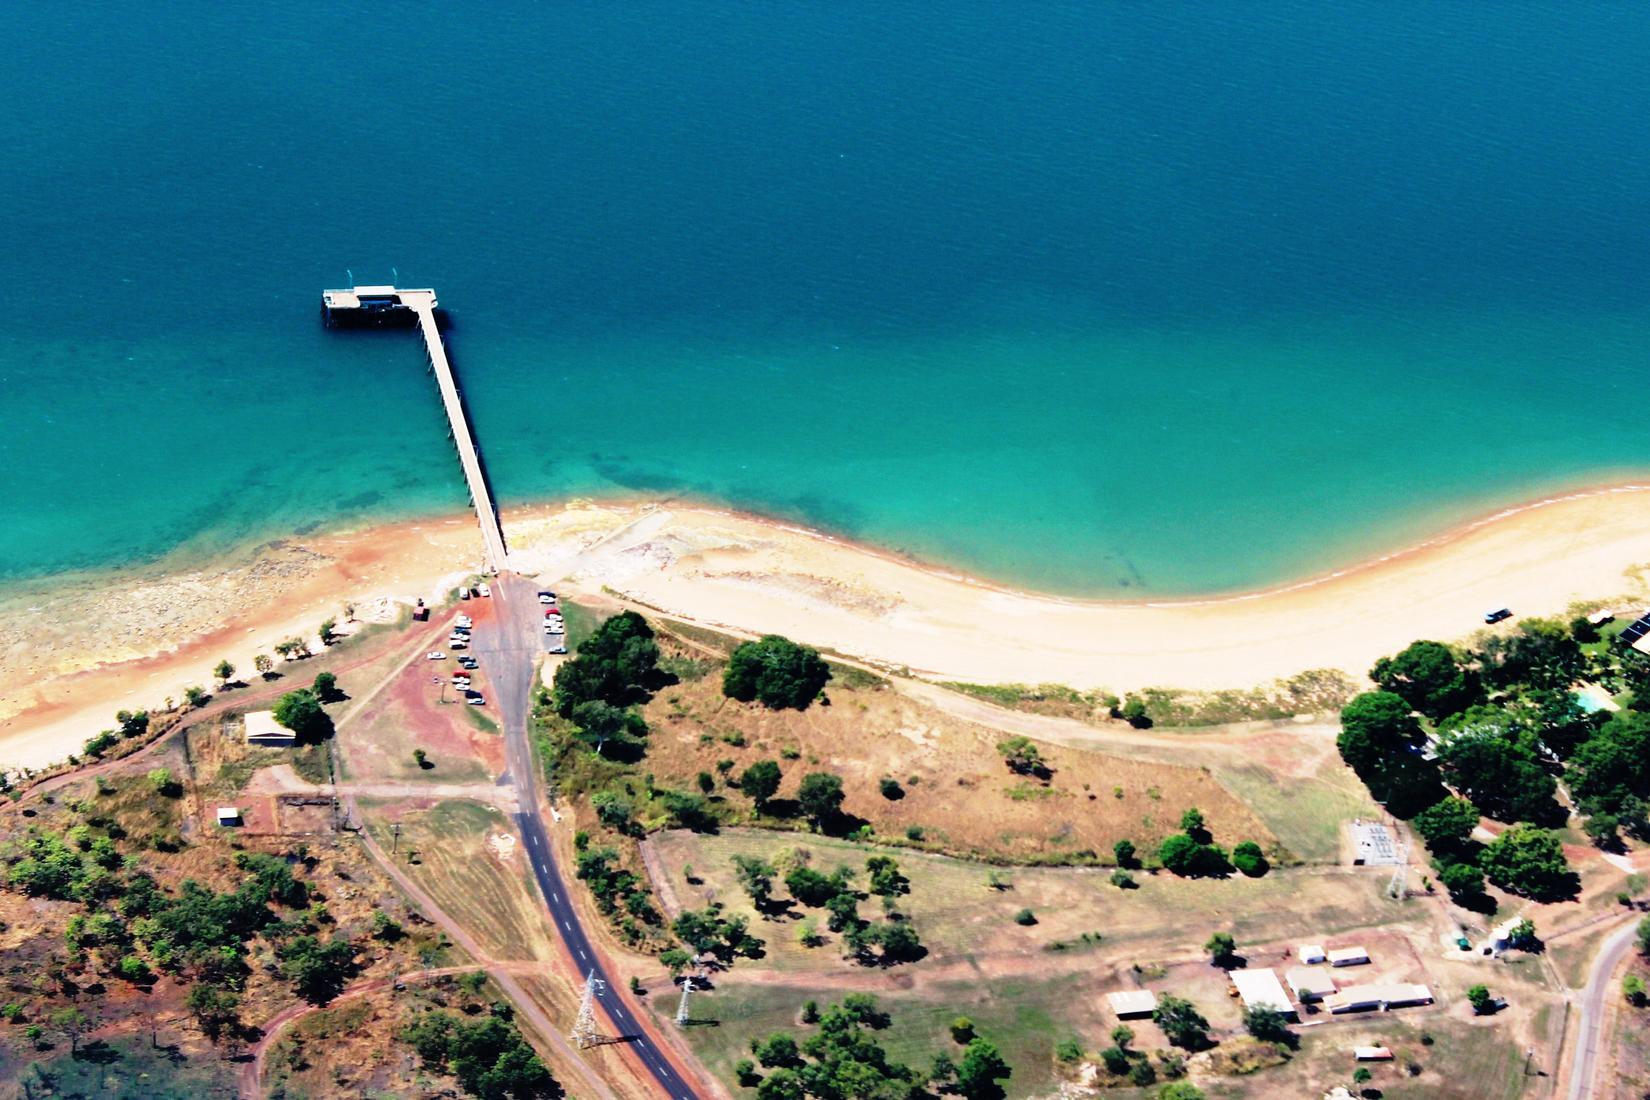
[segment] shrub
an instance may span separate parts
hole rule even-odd
[[[1016,923],[1022,926],[1031,926],[1037,924],[1037,919],[1033,911],[1028,908],[1023,908],[1015,913],[1013,918]]]
[[[903,788],[898,781],[892,778],[883,778],[879,784],[879,791],[886,800],[895,801],[902,799],[905,793]]]
[[[1232,855],[1232,864],[1244,875],[1250,877],[1259,877],[1265,875],[1269,869],[1269,864],[1260,846],[1252,840],[1245,840],[1234,847]]]

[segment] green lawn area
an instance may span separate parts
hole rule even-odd
[[[1308,780],[1280,776],[1259,765],[1211,765],[1215,778],[1254,811],[1282,844],[1303,861],[1332,864],[1338,860],[1342,825],[1353,818],[1378,816],[1379,811],[1367,790],[1352,772],[1335,759]]]
[[[878,1035],[893,1059],[925,1071],[941,1050],[958,1058],[961,1048],[949,1035],[949,1023],[964,1014],[974,1022],[977,1034],[994,1042],[1015,1071],[1006,1086],[1009,1097],[1041,1096],[1055,1087],[1053,1050],[1058,1041],[1075,1037],[1089,1050],[1104,1044],[1111,1025],[1100,1006],[1103,1002],[1082,975],[1067,974],[1046,980],[940,983],[914,991],[878,992],[879,1005],[893,1018],[889,1028]],[[739,984],[736,972],[721,977],[717,991],[699,996],[692,1003],[692,1016],[699,1023],[684,1032],[695,1052],[718,1077],[740,1094],[731,1070],[735,1062],[749,1056],[749,1041],[780,1030],[794,1033],[800,1040],[810,1030],[798,1020],[803,1001],[814,998],[823,1006],[841,998],[825,990],[808,991],[770,985]],[[675,1006],[674,999],[658,999],[649,1005],[667,1025]]]

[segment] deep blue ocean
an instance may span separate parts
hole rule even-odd
[[[1013,583],[1072,594],[1192,593],[1263,585],[1366,557],[1486,509],[1556,489],[1650,471],[1650,436],[1639,424],[1650,362],[1650,18],[1635,5],[1553,3],[724,3],[62,5],[20,0],[0,7],[0,302],[0,579],[207,557],[263,538],[463,507],[463,483],[413,334],[329,332],[318,323],[319,291],[349,278],[435,287],[453,316],[449,342],[505,504],[593,494],[685,494],[786,517]]]

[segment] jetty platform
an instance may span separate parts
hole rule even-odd
[[[437,323],[438,301],[434,289],[411,289],[388,286],[357,286],[346,290],[323,290],[323,315],[329,324],[347,321],[373,320],[398,321],[411,317],[420,329],[430,366],[435,375],[470,496],[481,530],[487,569],[496,575],[508,566],[508,554],[495,503],[471,422]]]

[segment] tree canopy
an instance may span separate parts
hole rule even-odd
[[[1576,875],[1569,869],[1558,837],[1552,832],[1527,824],[1518,824],[1510,827],[1486,847],[1480,858],[1480,866],[1491,882],[1514,893],[1544,901],[1560,900],[1574,895],[1579,885]]]
[[[753,763],[742,772],[738,781],[739,789],[752,798],[756,812],[764,812],[768,803],[778,791],[782,777],[782,772],[778,762],[771,760],[760,760]]]
[[[757,641],[743,643],[731,654],[723,676],[723,691],[726,696],[743,702],[758,701],[770,709],[805,709],[823,690],[830,676],[829,667],[816,650],[799,645],[779,635],[768,635]]]
[[[562,663],[554,675],[552,697],[555,710],[564,718],[571,718],[576,707],[585,702],[600,701],[616,707],[625,707],[647,700],[658,675],[659,650],[652,630],[643,617],[633,611],[625,611],[606,620],[578,646],[576,656]]]
[[[302,740],[309,741],[322,739],[331,733],[331,721],[314,692],[308,689],[301,689],[281,695],[273,709],[273,716],[278,723],[292,731]]]
[[[1410,708],[1436,720],[1459,711],[1472,703],[1480,693],[1475,675],[1458,661],[1449,647],[1436,641],[1416,641],[1396,655],[1378,660],[1369,675],[1383,690],[1400,696]]]
[[[825,831],[839,817],[844,796],[841,778],[833,773],[813,772],[804,776],[799,787],[798,802],[802,810],[820,831]]]

